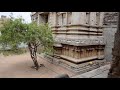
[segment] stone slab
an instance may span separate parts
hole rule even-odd
[[[90,78],[107,78],[109,70],[107,70],[105,71],[101,74],[97,75],[93,77]]]
[[[108,72],[108,71],[110,67],[110,65],[107,65],[103,66],[94,70],[84,73],[80,75],[75,76],[72,78],[91,78],[95,76],[98,77],[96,76],[102,74],[102,76],[97,76],[100,77],[105,76],[104,73]]]

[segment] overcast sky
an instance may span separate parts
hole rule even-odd
[[[30,23],[31,21],[31,17],[30,16],[31,12],[0,12],[0,18],[2,14],[3,15],[4,15],[8,17],[9,17],[10,14],[13,13],[13,16],[16,18],[20,16],[22,16],[25,20],[25,22]]]

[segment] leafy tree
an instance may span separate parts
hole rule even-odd
[[[28,44],[26,45],[28,45],[31,56],[32,59],[36,67],[37,70],[39,67],[38,63],[37,62],[37,54],[36,56],[38,46],[42,47],[43,49],[44,47],[43,52],[47,53],[51,53],[53,50],[53,39],[51,30],[49,26],[47,25],[49,24],[42,24],[38,26],[36,26],[38,25],[34,22],[30,24],[29,23],[28,28],[25,34],[25,35],[24,39],[25,37],[24,41],[25,40],[24,42]]]
[[[6,47],[10,47],[11,50],[17,50],[19,45],[22,43],[23,43],[27,44],[30,52],[31,57],[34,63],[36,70],[40,69],[39,68],[39,65],[37,61],[37,50],[39,46],[43,48],[43,51],[41,51],[45,53],[49,53],[49,54],[53,52],[53,39],[51,29],[48,24],[45,24],[37,25],[37,23],[33,22],[29,24],[24,23],[24,20],[21,18],[14,19],[12,16],[9,21],[8,19],[7,21],[3,23],[3,25],[0,29],[1,34],[0,37],[0,43],[3,47],[4,51],[6,48]]]

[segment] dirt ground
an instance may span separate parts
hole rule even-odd
[[[74,73],[63,68],[59,66],[57,66],[48,62],[45,60],[43,60],[43,58],[38,57],[38,60],[39,64],[44,64],[45,66],[46,67],[42,67],[37,71],[34,69],[30,67],[33,66],[33,62],[30,57],[30,54],[28,53],[24,53],[26,54],[17,55],[7,56],[3,56],[1,53],[0,58],[0,78],[53,78],[59,75],[60,74],[68,74],[70,77],[75,75]]]

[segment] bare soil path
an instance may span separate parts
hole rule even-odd
[[[45,60],[43,60],[43,58],[38,57],[38,60],[39,64],[44,64],[45,66],[46,67],[41,67],[37,72],[36,70],[31,68],[32,65],[33,67],[33,62],[30,57],[30,54],[29,53],[25,53],[25,54],[18,55],[6,56],[0,55],[0,78],[53,78],[60,74],[68,74],[70,76],[76,75],[74,73],[63,68],[59,66],[57,66],[48,62]]]

